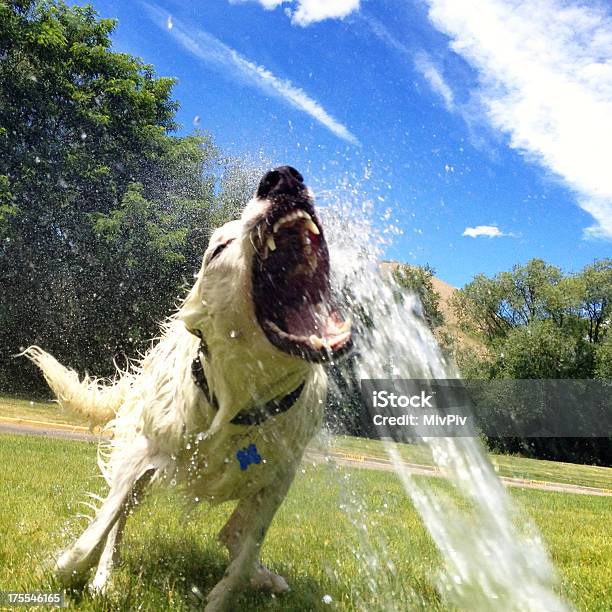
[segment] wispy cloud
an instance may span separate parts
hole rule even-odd
[[[434,92],[443,99],[446,107],[449,111],[455,110],[454,95],[453,91],[444,78],[441,71],[436,65],[430,55],[423,51],[415,52],[407,45],[396,38],[382,22],[370,16],[363,19],[372,32],[386,45],[390,48],[398,52],[413,62],[416,69],[423,77]]]
[[[371,16],[363,17],[363,20],[376,36],[389,47],[396,50],[402,54],[412,58],[413,54],[409,47],[397,39],[382,22]]]
[[[597,221],[586,233],[593,237],[612,238],[612,172],[609,165],[612,155],[612,15],[606,12],[602,3],[589,4],[564,0],[473,0],[467,3],[450,0],[427,0],[430,7],[429,18],[435,26],[450,37],[452,50],[463,57],[478,73],[480,84],[477,92],[490,124],[510,136],[510,145],[562,178],[577,193],[579,205]]]
[[[454,97],[453,92],[444,79],[440,71],[433,62],[429,55],[424,52],[421,52],[416,55],[414,63],[416,68],[422,75],[428,83],[432,90],[442,98],[448,110],[453,110],[454,106]]]
[[[165,30],[186,50],[198,59],[216,68],[225,75],[245,84],[255,87],[267,95],[274,95],[295,108],[305,113],[340,138],[354,145],[360,145],[359,140],[341,123],[333,117],[315,100],[304,91],[287,80],[276,76],[266,68],[251,61],[206,31],[187,27],[175,18],[169,19],[168,13],[153,4],[141,2],[149,16],[159,28]]]
[[[341,19],[347,16],[354,11],[358,10],[360,5],[360,0],[254,0],[258,2],[267,10],[271,10],[282,5],[291,5],[291,7],[287,7],[285,11],[295,25],[305,26],[328,19]],[[253,0],[230,0],[230,3],[236,4],[242,2]],[[296,4],[298,8],[291,8],[295,6]]]
[[[480,225],[475,227],[466,227],[461,236],[467,236],[472,238],[483,237],[481,236],[492,238],[512,235],[503,232],[496,226],[484,225]]]

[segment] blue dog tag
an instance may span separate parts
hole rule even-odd
[[[243,472],[247,469],[250,464],[257,464],[261,463],[261,456],[258,454],[257,449],[255,444],[251,444],[247,447],[236,452],[236,457],[240,464],[240,468]]]

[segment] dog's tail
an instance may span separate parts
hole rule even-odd
[[[54,357],[37,346],[31,346],[22,353],[41,369],[48,384],[57,398],[61,406],[81,414],[90,420],[91,425],[105,424],[114,418],[123,401],[129,381],[124,378],[105,384],[99,379],[86,376],[80,381],[78,374],[73,370],[67,368],[58,362]]]

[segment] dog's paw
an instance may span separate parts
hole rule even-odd
[[[232,609],[232,603],[237,594],[237,590],[233,582],[227,578],[224,578],[216,585],[208,595],[206,601],[207,601],[204,612],[230,612]]]
[[[93,580],[89,584],[87,588],[91,596],[102,596],[108,594],[112,587],[112,583],[108,574],[104,572],[97,572]]]
[[[280,594],[288,592],[290,589],[288,584],[283,577],[271,571],[263,564],[258,564],[258,566],[250,581],[251,587],[255,589],[269,591],[275,594]]]
[[[85,585],[89,576],[89,571],[79,571],[68,564],[63,563],[62,556],[58,559],[53,561],[53,565],[52,570],[55,577],[60,584],[66,588],[77,589],[82,589]]]

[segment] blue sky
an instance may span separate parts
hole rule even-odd
[[[294,165],[303,172],[316,192],[337,194],[358,211],[364,202],[372,202],[378,225],[393,222],[403,231],[387,249],[386,257],[436,267],[438,277],[460,287],[478,273],[492,274],[538,256],[569,271],[612,253],[612,10],[609,5],[551,0],[473,0],[467,3],[450,0],[216,0],[152,2],[101,0],[92,3],[102,16],[119,18],[113,46],[154,64],[157,74],[179,79],[173,94],[181,106],[177,117],[185,134],[196,126],[210,131],[219,145],[230,154]]]

